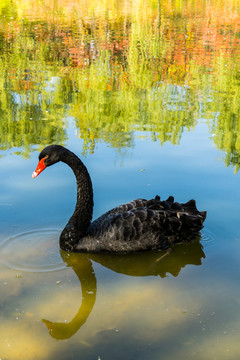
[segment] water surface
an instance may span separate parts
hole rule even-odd
[[[0,109],[1,113],[0,132],[0,266],[1,320],[0,359],[7,359],[101,359],[199,359],[237,359],[240,354],[238,334],[240,329],[239,302],[239,264],[240,246],[239,213],[240,194],[239,187],[239,141],[240,10],[238,1],[213,2],[139,1],[96,2],[80,1],[36,2],[3,0],[0,5]],[[30,177],[36,166],[39,150],[52,142],[64,145],[81,157],[91,174],[94,190],[94,218],[117,205],[139,197],[149,198],[159,194],[163,200],[172,194],[181,203],[195,197],[199,210],[209,211],[201,237],[191,244],[180,244],[169,251],[121,256],[104,256],[66,253],[59,250],[58,237],[74,209],[76,194],[75,179],[70,169],[60,163],[46,170],[35,181]]]

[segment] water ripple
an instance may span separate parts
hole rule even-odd
[[[211,244],[215,241],[216,237],[214,233],[207,228],[205,226],[201,231],[201,242],[203,243],[204,247],[209,246],[214,244]]]
[[[8,238],[0,244],[0,262],[9,267],[10,268],[20,271],[35,272],[48,272],[61,270],[67,267],[60,256],[58,239],[59,241],[60,230],[52,229],[42,229],[18,234]]]

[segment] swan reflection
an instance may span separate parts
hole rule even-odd
[[[80,307],[77,313],[73,319],[69,323],[61,322],[52,322],[42,318],[42,320],[48,328],[49,332],[52,337],[60,340],[67,339],[74,335],[78,330],[86,321],[88,317],[92,310],[95,303],[97,290],[97,283],[91,260],[84,254],[68,253],[61,250],[61,256],[68,266],[72,267],[78,278],[81,284],[82,292],[82,302]]]
[[[95,254],[73,253],[69,253],[62,250],[60,252],[62,258],[68,267],[72,267],[81,284],[82,292],[82,303],[77,313],[69,323],[54,322],[44,319],[42,320],[48,328],[50,335],[54,338],[59,340],[68,339],[76,333],[87,320],[94,306],[97,292],[97,282],[94,271],[92,262],[96,262],[115,272],[131,276],[159,276],[163,278],[170,274],[176,277],[186,265],[202,265],[202,260],[205,256],[202,245],[198,240],[192,243],[185,243],[179,244],[165,251],[160,251],[130,254],[126,255],[112,255],[108,254],[104,255]]]

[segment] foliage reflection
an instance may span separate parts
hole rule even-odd
[[[5,0],[0,5],[1,24],[0,29],[0,110],[1,114],[0,135],[0,150],[19,148],[19,152],[27,156],[35,145],[43,146],[55,142],[62,144],[66,141],[67,117],[73,118],[78,135],[84,142],[83,152],[93,152],[97,142],[102,140],[119,149],[134,146],[134,130],[151,131],[153,141],[179,143],[183,131],[192,129],[200,118],[207,119],[217,147],[226,151],[226,164],[239,168],[239,94],[240,68],[239,35],[240,11],[235,2],[230,0],[226,2],[202,1],[185,2],[158,0],[140,1],[136,4],[129,1],[113,2],[109,1],[87,2],[82,0],[53,2],[48,0],[43,3],[36,1],[22,3]]]

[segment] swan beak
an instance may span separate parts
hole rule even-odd
[[[45,157],[41,159],[38,164],[36,169],[32,174],[32,178],[34,178],[38,176],[46,167],[45,162],[44,164],[44,160],[47,158]]]

